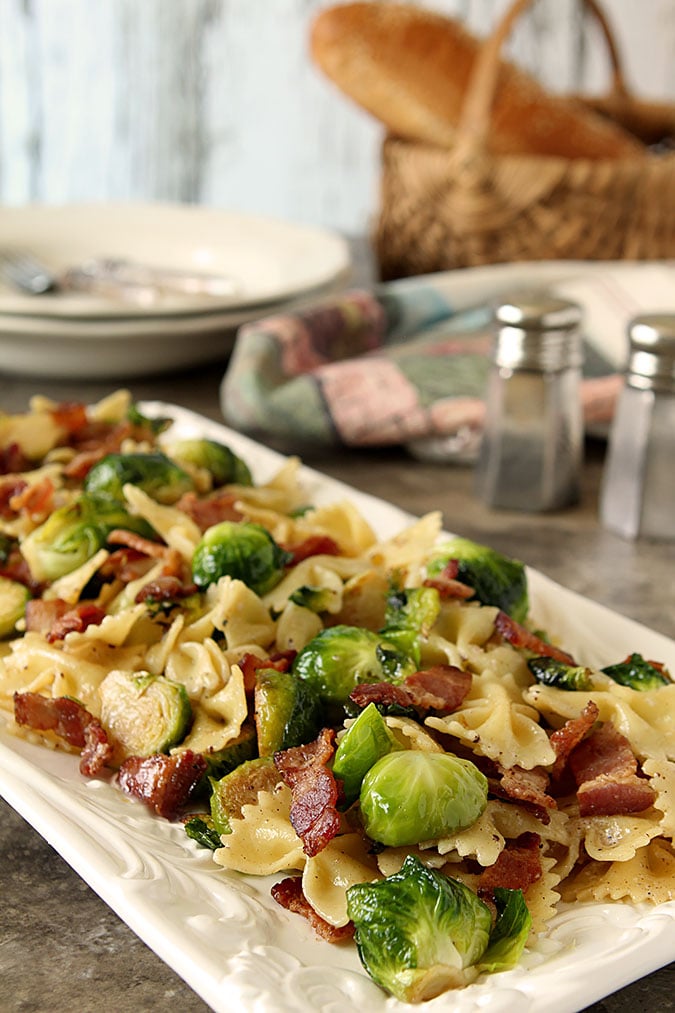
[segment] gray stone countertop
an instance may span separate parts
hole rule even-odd
[[[0,800],[0,1010],[6,1013],[89,1011],[103,1006],[118,1013],[137,1013],[178,1009],[191,1013],[208,1009],[189,987],[129,930],[33,829]],[[597,502],[605,448],[603,441],[588,442],[581,504],[564,512],[539,515],[494,512],[481,505],[474,496],[471,467],[420,462],[399,449],[327,452],[307,463],[362,490],[392,502],[418,516],[431,509],[442,509],[446,527],[521,559],[566,586],[675,639],[675,543],[627,542],[604,530],[598,523]],[[136,399],[151,398],[177,403],[221,422],[217,388],[226,365],[223,361],[197,371],[124,383]],[[635,1013],[643,1010],[662,1011],[674,1009],[675,963],[588,1007],[596,1013]],[[93,401],[120,385],[112,382],[82,383],[3,377],[0,371],[0,409],[7,412],[25,410],[31,394],[40,393],[59,399]]]

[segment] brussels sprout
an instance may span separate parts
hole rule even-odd
[[[420,640],[427,636],[440,612],[440,596],[437,588],[427,587],[409,588],[393,588],[386,599],[385,624],[381,634],[412,657],[419,666],[421,650]]]
[[[478,964],[481,971],[494,972],[506,970],[515,966],[518,962],[526,943],[530,931],[532,920],[521,890],[495,887],[493,891],[493,897],[497,910],[497,919],[491,932],[488,947]]]
[[[647,661],[638,653],[633,653],[622,662],[605,667],[601,671],[618,683],[639,691],[646,691],[659,688],[670,683],[662,668],[654,663]]]
[[[255,718],[258,741],[258,751],[261,756],[268,756],[279,750],[311,742],[320,730],[322,717],[319,699],[312,685],[302,681],[290,673],[269,669],[259,669],[256,674],[255,697]]]
[[[426,868],[416,856],[408,855],[400,871],[382,880],[354,885],[347,889],[347,912],[355,927],[355,939],[361,962],[374,981],[403,1002],[418,1002],[432,998],[452,984],[460,984],[462,971],[479,960],[487,947],[491,924],[490,910],[468,887],[437,870]]]
[[[204,815],[194,816],[185,822],[184,827],[186,833],[189,838],[196,841],[200,846],[213,850],[216,850],[222,846],[221,838],[214,825],[211,817],[205,814]]]
[[[281,579],[290,557],[275,541],[271,534],[264,527],[254,523],[225,521],[208,528],[194,551],[192,573],[194,583],[203,588],[218,581],[225,574],[242,581],[258,594],[263,595],[273,588]]]
[[[207,763],[205,779],[208,786],[213,779],[220,779],[245,762],[255,758],[258,754],[256,731],[252,724],[247,723],[242,726],[240,734],[221,749],[202,754]]]
[[[365,831],[371,839],[388,846],[412,845],[452,834],[471,826],[482,813],[487,803],[488,781],[473,763],[450,754],[411,750],[386,754],[374,764],[364,777],[360,793],[360,810]]]
[[[90,495],[84,495],[53,512],[45,522],[26,537],[21,544],[21,552],[27,563],[34,579],[40,582],[51,581],[71,572],[84,563],[105,545],[108,534],[115,528],[123,528],[150,538],[156,537],[151,527],[142,518],[131,516],[119,502]]]
[[[230,820],[240,818],[243,805],[256,803],[260,791],[269,790],[278,782],[279,776],[272,757],[268,756],[253,759],[242,764],[219,780],[212,782],[212,793],[210,803],[210,814],[216,831],[221,834],[231,834]]]
[[[152,418],[143,414],[135,403],[131,403],[127,411],[127,420],[135,426],[147,429],[155,436],[163,432],[173,423],[173,419],[168,416]]]
[[[27,601],[31,598],[29,590],[23,584],[0,575],[0,638],[9,637],[15,633],[16,622],[24,616]]]
[[[569,665],[548,656],[542,656],[529,659],[527,663],[530,671],[538,682],[545,685],[553,686],[559,689],[574,691],[587,691],[592,689],[592,679],[590,670],[586,667]]]
[[[345,625],[337,625],[323,630],[306,645],[297,655],[293,665],[293,672],[300,678],[313,684],[322,698],[327,701],[342,704],[346,701],[357,683],[386,681],[397,682],[415,671],[417,667],[414,661],[385,638],[364,628]]]
[[[361,712],[342,738],[334,756],[333,772],[343,783],[345,800],[349,805],[358,797],[364,776],[377,760],[383,756],[401,747],[381,716],[374,704],[370,703]]]
[[[125,484],[131,484],[140,488],[156,501],[163,504],[173,504],[186,492],[193,489],[193,481],[189,475],[161,452],[146,453],[114,454],[107,455],[94,465],[85,478],[84,487],[85,491],[96,496],[120,501],[124,500],[123,488]]]
[[[528,615],[529,607],[527,576],[524,563],[502,555],[495,550],[465,538],[456,537],[443,544],[440,554],[429,562],[429,575],[439,574],[450,560],[458,560],[457,579],[473,588],[476,599],[483,604],[496,606],[520,623],[524,622]]]
[[[101,717],[102,724],[115,740],[118,753],[124,757],[137,756],[145,757],[157,753],[166,752],[184,738],[188,731],[192,718],[191,704],[185,687],[160,675],[153,675],[146,672],[131,673],[119,670],[110,672],[100,685]]]
[[[246,463],[224,444],[208,439],[186,439],[170,445],[168,451],[172,459],[180,464],[189,465],[205,469],[212,475],[214,487],[232,483],[250,487],[253,483],[251,473]]]

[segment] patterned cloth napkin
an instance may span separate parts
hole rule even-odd
[[[641,311],[675,309],[675,266],[671,265],[512,265],[412,279],[349,292],[241,327],[221,389],[221,404],[226,423],[254,437],[288,450],[307,453],[328,446],[368,447],[402,444],[418,456],[472,459],[479,444],[484,412],[483,396],[489,366],[494,300],[509,291],[545,281],[548,287],[580,302],[593,329],[585,329],[585,360],[581,402],[588,428],[608,426],[621,385],[626,326],[630,317]]]

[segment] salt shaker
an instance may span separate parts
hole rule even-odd
[[[528,511],[544,511],[564,508],[578,501],[583,447],[583,426],[580,395],[582,355],[580,328],[582,313],[578,305],[545,292],[519,294],[500,303],[496,309],[496,331],[491,368],[486,391],[486,419],[476,472],[478,494],[490,507]]]
[[[629,351],[627,367],[612,426],[600,497],[600,518],[605,527],[627,538],[647,537],[675,540],[675,480],[672,473],[675,460],[675,314],[649,314],[636,317],[628,326]]]

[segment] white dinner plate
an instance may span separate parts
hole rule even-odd
[[[340,288],[340,279],[313,291],[309,296],[256,306],[209,313],[168,315],[163,317],[112,318],[93,320],[0,315],[0,372],[13,375],[67,379],[126,379],[169,372],[224,360],[232,350],[238,328],[245,323],[278,312],[287,312],[302,305],[307,299],[320,297]]]
[[[81,777],[77,757],[30,744],[9,734],[0,724],[0,793],[58,851],[120,917],[218,1013],[244,1009],[267,1013],[313,1013],[317,1010],[380,1013],[421,1010],[387,997],[364,973],[353,945],[334,945],[318,940],[305,920],[278,907],[270,896],[270,879],[244,876],[216,867],[210,853],[188,840],[181,826],[160,819],[107,782]],[[423,1005],[428,1013],[514,1013],[572,1013],[675,959],[675,901],[656,906],[623,904],[563,904],[548,933],[548,953],[529,957],[515,970],[486,976],[466,988],[449,992]],[[528,571],[533,613],[541,625],[555,632],[568,649],[591,665],[600,665],[635,650],[675,668],[675,642],[565,589],[535,571]],[[172,405],[153,403],[141,407],[150,414],[173,415],[182,435],[201,434],[225,441],[248,461],[258,482],[266,480],[279,468],[280,456],[237,433]],[[349,497],[384,538],[394,534],[412,519],[394,507],[306,468],[301,471],[310,501],[323,503]]]
[[[145,318],[228,311],[291,299],[330,284],[347,272],[350,260],[347,242],[332,231],[202,206],[174,204],[102,204],[34,205],[0,208],[0,249],[26,249],[58,273],[94,258],[125,258],[158,268],[214,274],[233,279],[233,294],[218,296],[164,295],[148,306],[92,294],[66,291],[35,296],[18,293],[4,284],[0,289],[0,329],[11,315],[86,320],[138,317]]]

